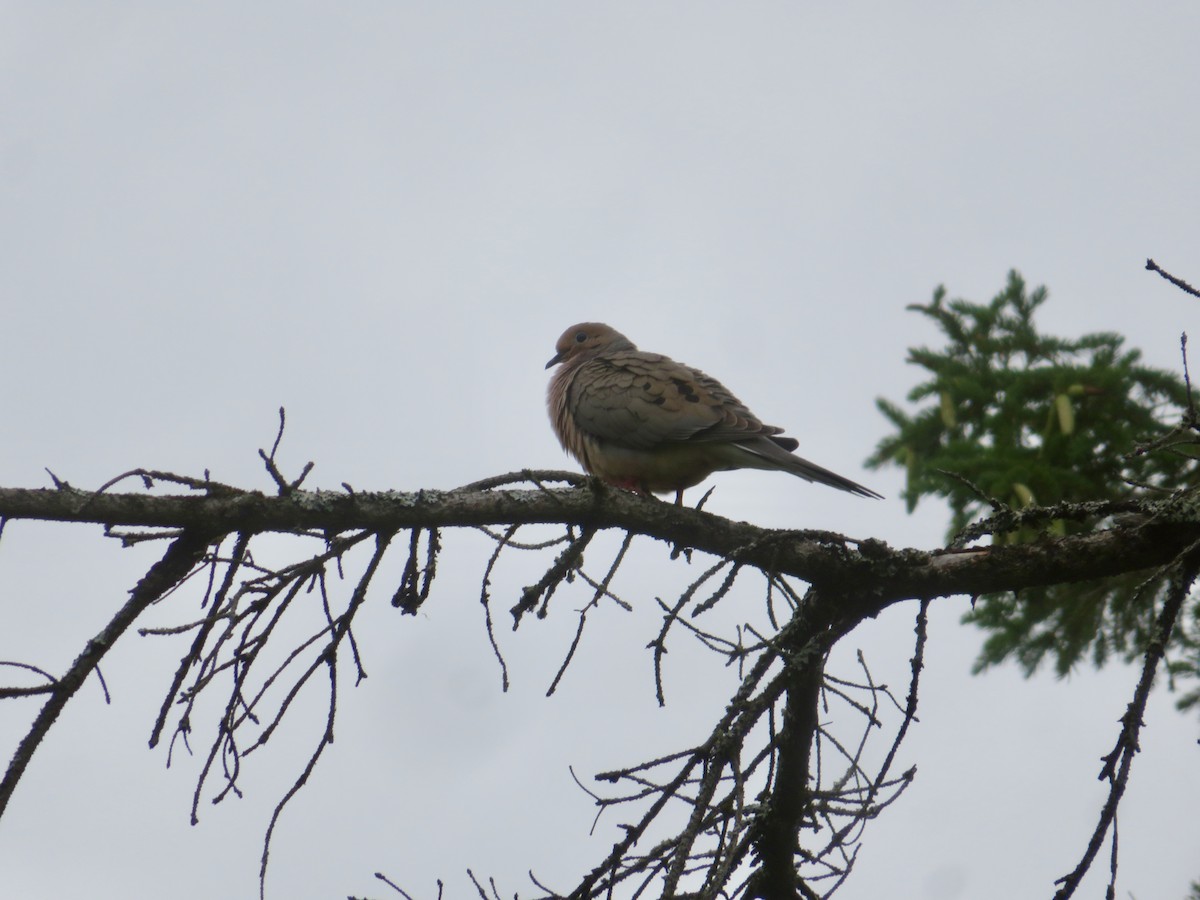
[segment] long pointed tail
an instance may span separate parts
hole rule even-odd
[[[884,499],[882,495],[856,482],[790,452],[799,444],[792,438],[771,436],[752,441],[738,442],[737,446],[761,460],[763,468],[774,468],[786,471],[812,482],[823,484],[859,496],[876,499]]]
[[[884,499],[882,495],[864,486],[800,457],[792,455],[790,463],[786,468],[790,472],[809,481],[824,484],[859,496],[876,499]]]

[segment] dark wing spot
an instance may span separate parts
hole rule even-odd
[[[696,393],[692,384],[685,380],[681,379],[671,379],[677,388],[678,392],[689,402],[699,402],[699,397]]]

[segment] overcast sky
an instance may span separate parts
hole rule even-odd
[[[866,472],[861,463],[887,431],[873,399],[901,399],[920,373],[904,363],[907,347],[939,339],[905,304],[927,301],[936,285],[980,302],[996,294],[1011,267],[1052,292],[1039,320],[1049,332],[1119,331],[1155,365],[1178,370],[1178,334],[1197,321],[1197,304],[1142,268],[1147,256],[1195,283],[1200,277],[1197,171],[1200,8],[1194,3],[790,3],[0,3],[0,283],[3,293],[1,485],[47,486],[46,468],[84,488],[140,465],[269,490],[256,450],[270,445],[280,404],[289,412],[281,464],[292,473],[313,459],[312,487],[445,488],[524,467],[570,468],[544,418],[545,362],[566,325],[596,319],[721,379],[765,420],[788,428],[808,457],[888,495],[875,503],[768,472],[717,475],[710,511],[766,526],[822,528],[926,549],[940,543],[947,513],[931,503],[905,516],[900,471]],[[477,603],[486,542],[449,537],[440,577],[421,616],[400,617],[379,592],[357,627],[370,679],[342,697],[336,741],[277,829],[267,890],[271,898],[390,897],[371,875],[382,870],[417,897],[473,895],[463,869],[497,877],[502,894],[530,893],[529,868],[556,887],[600,859],[614,839],[615,817],[588,836],[595,810],[570,779],[697,743],[734,688],[730,671],[681,645],[670,662],[667,709],[655,706],[647,642],[658,632],[653,598],[678,592],[696,573],[646,541],[615,585],[637,611],[602,608],[557,695],[544,698],[587,594],[564,595],[548,620],[500,632],[514,687],[503,695]],[[1130,668],[1024,680],[1012,668],[970,677],[981,636],[958,625],[965,598],[934,603],[920,721],[900,763],[919,766],[913,789],[869,828],[856,872],[839,897],[1044,898],[1078,860],[1105,794],[1096,776],[1137,677]],[[200,759],[145,749],[152,720],[184,644],[129,634],[104,663],[113,705],[89,682],[50,733],[0,824],[0,895],[25,898],[252,897],[267,818],[321,729],[319,700],[242,773],[246,798],[202,807],[199,827],[187,824]],[[63,671],[161,548],[123,551],[93,528],[12,523],[0,543],[0,656]],[[1122,811],[1120,897],[1182,898],[1200,871],[1200,727],[1158,692]],[[840,647],[833,669],[852,676],[854,650],[863,648],[876,678],[904,690],[914,610],[909,603],[868,624]],[[549,561],[512,555],[492,582],[501,612]],[[36,710],[34,701],[0,708],[4,759]],[[178,597],[150,613],[158,625],[189,620],[197,598]],[[601,572],[612,542],[593,551]]]

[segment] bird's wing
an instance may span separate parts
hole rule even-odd
[[[575,426],[597,438],[630,449],[651,450],[665,443],[692,442],[725,442],[778,434],[782,429],[764,425],[719,382],[697,370],[660,355],[638,351],[620,351],[591,359],[579,367],[569,385],[569,407]]]

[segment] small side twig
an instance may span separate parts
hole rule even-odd
[[[128,600],[103,629],[87,643],[68,671],[60,680],[19,745],[0,784],[0,816],[4,810],[35,750],[68,701],[77,691],[89,674],[95,671],[104,655],[145,609],[186,577],[203,557],[212,538],[208,533],[185,532],[169,546],[163,557],[155,563],[133,589]]]
[[[314,467],[314,463],[310,461],[305,464],[297,478],[289,482],[282,474],[275,461],[276,454],[281,442],[285,427],[286,419],[285,407],[280,406],[279,411],[279,425],[275,439],[269,454],[259,449],[259,455],[276,485],[280,496],[287,496],[299,488]]]
[[[546,693],[547,697],[552,696],[555,692],[578,647],[584,628],[587,615],[590,609],[598,605],[599,601],[608,594],[608,586],[622,562],[633,538],[633,532],[627,532],[622,544],[603,580],[595,586],[594,595],[587,605],[580,611],[577,631],[564,660],[554,678]]]
[[[556,558],[554,562],[537,583],[524,588],[520,600],[510,611],[513,617],[513,631],[517,629],[523,616],[537,607],[538,602],[544,595],[546,602],[561,582],[569,577],[581,562],[583,552],[596,533],[596,528],[589,527],[582,529],[578,537],[572,540]]]
[[[1146,262],[1145,268],[1150,271],[1154,271],[1183,291],[1197,297],[1200,297],[1200,291],[1193,287],[1185,281],[1174,276],[1167,272],[1155,263],[1154,259],[1148,258]]]
[[[1146,650],[1142,671],[1132,699],[1121,719],[1121,729],[1114,749],[1102,759],[1103,764],[1099,778],[1110,783],[1109,794],[1101,811],[1097,824],[1079,863],[1070,873],[1056,880],[1055,884],[1060,885],[1053,900],[1066,900],[1074,895],[1076,889],[1093,862],[1109,830],[1113,828],[1113,842],[1116,838],[1115,824],[1118,808],[1127,784],[1133,757],[1140,750],[1139,738],[1146,706],[1159,664],[1163,658],[1184,603],[1200,570],[1200,560],[1195,558],[1199,542],[1183,553],[1171,585],[1157,620],[1155,631]],[[1114,881],[1116,864],[1114,859],[1112,865]]]

